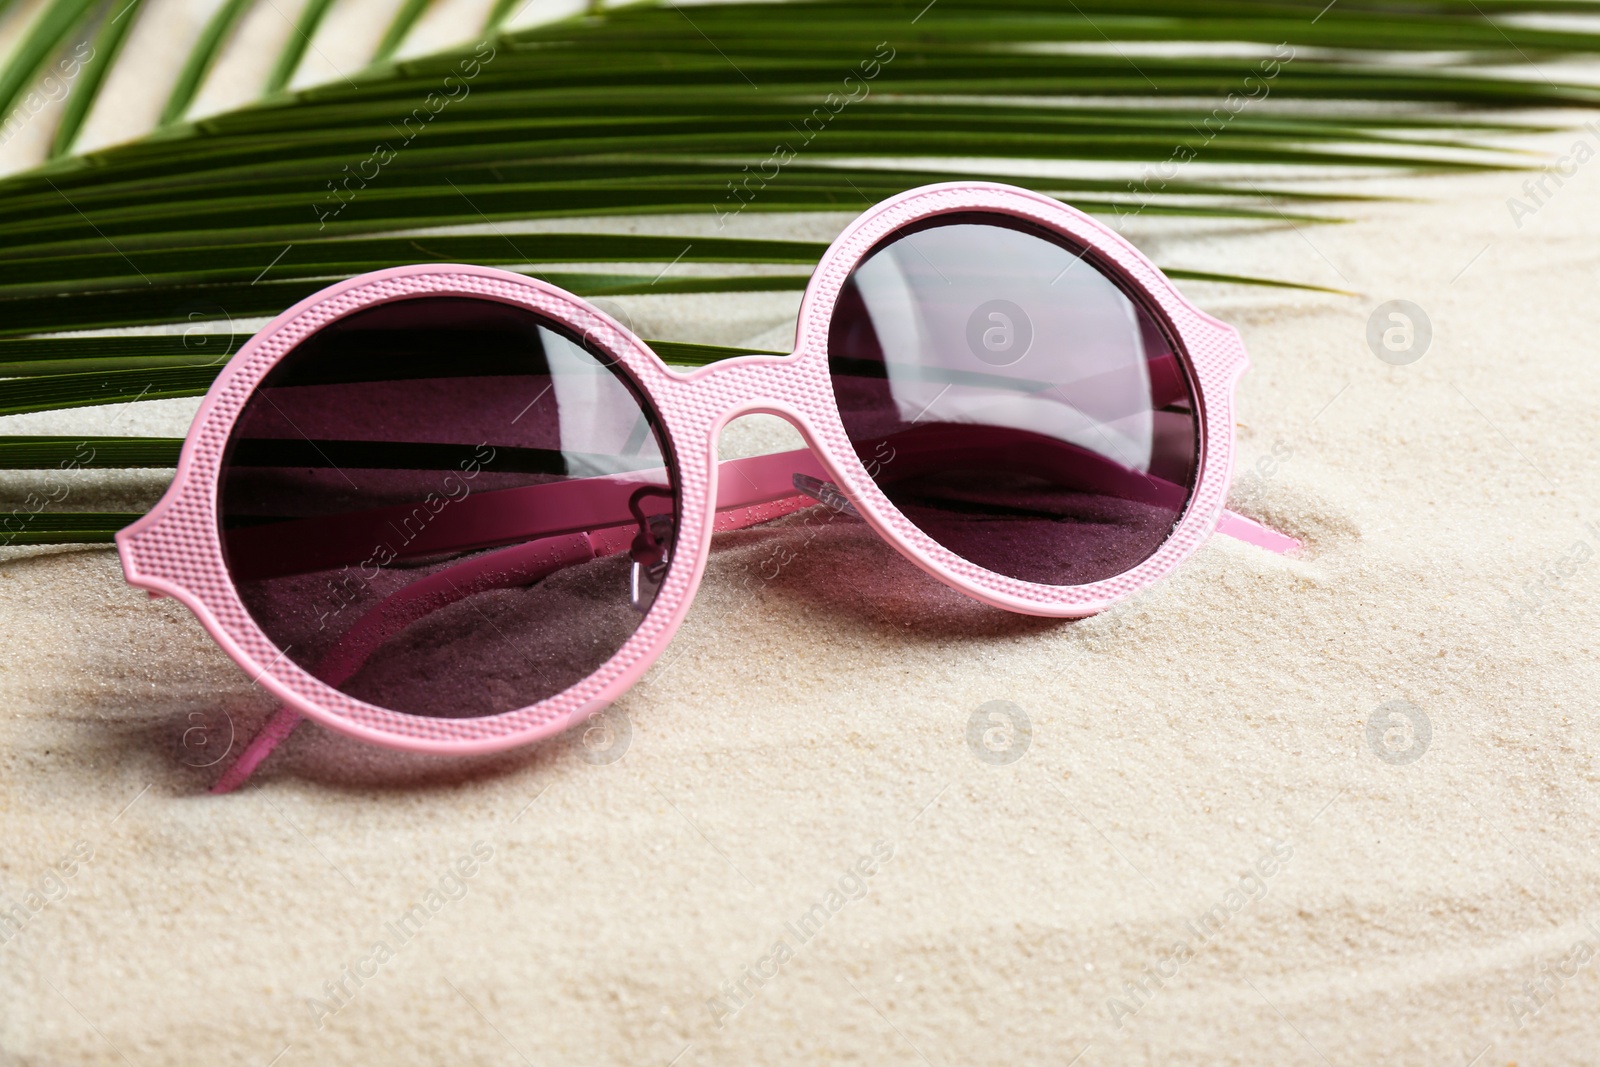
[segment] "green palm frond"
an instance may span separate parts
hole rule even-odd
[[[114,64],[131,29],[138,19],[142,0],[121,0],[116,10],[106,9],[106,14],[93,40],[93,54],[85,63],[72,92],[68,96],[63,114],[54,134],[50,151],[51,157],[58,157],[69,151],[102,87],[105,76]]]
[[[40,13],[0,70],[0,116],[9,116],[22,97],[41,76],[51,76],[49,68],[63,45],[91,19],[99,0],[53,0]]]
[[[139,513],[45,512],[23,515],[13,514],[0,519],[0,547],[72,543],[94,544],[112,542],[117,531],[141,517]]]
[[[0,415],[204,395],[229,357],[245,339],[237,334],[188,334],[151,336],[0,340]],[[740,354],[781,354],[765,350],[652,340],[646,342],[666,363],[695,368]],[[3,453],[4,446],[17,439],[0,436],[0,469],[25,469],[34,452]],[[1228,276],[1212,276],[1211,280],[1252,281]]]
[[[407,35],[431,5],[434,0],[405,0],[394,16],[372,57],[372,63],[377,64],[389,60],[398,50],[403,43]]]
[[[620,262],[813,265],[826,248],[819,243],[603,234],[546,233],[542,234],[402,237],[315,241],[283,245],[247,244],[141,251],[136,261],[117,251],[50,257],[18,256],[0,266],[0,300],[8,315],[0,325],[0,336],[18,336],[42,331],[58,321],[61,296],[75,293],[76,326],[86,329],[182,322],[200,301],[238,317],[270,315],[341,278],[403,262],[472,263],[522,269],[584,297],[701,292],[791,291],[804,289],[809,274],[749,273],[725,276],[675,276],[551,270],[548,264]],[[1275,280],[1169,270],[1171,276],[1259,285],[1295,285]]]
[[[333,4],[333,0],[308,0],[264,86],[263,94],[269,96],[280,92],[289,82],[298,68],[319,27]]]
[[[1021,182],[1093,212],[1331,223],[1362,197],[1196,178],[1162,169],[1176,159],[1239,166],[1449,171],[1536,166],[1541,160],[1508,146],[1507,136],[1547,128],[1529,110],[1597,106],[1600,90],[1534,75],[1535,64],[1600,53],[1600,35],[1555,27],[1600,12],[1592,0],[1230,0],[1204,4],[1182,0],[836,0],[673,7],[650,3],[599,11],[412,60],[392,59],[429,2],[407,0],[392,18],[364,71],[323,86],[285,92],[334,0],[310,0],[275,65],[260,104],[184,122],[219,53],[253,0],[224,0],[178,73],[155,133],[115,148],[67,156],[127,32],[113,20],[131,0],[50,0],[0,71],[0,99],[9,110],[74,41],[92,41],[100,66],[82,73],[53,141],[59,156],[0,184],[0,414],[201,394],[240,342],[228,320],[271,315],[334,280],[401,263],[466,261],[522,270],[588,296],[800,289],[821,244],[702,236],[707,226],[749,212],[852,212],[916,184],[974,176]],[[682,235],[525,232],[529,220],[649,215],[699,215],[705,222]],[[90,439],[102,466],[170,465],[176,443]],[[67,439],[0,438],[0,468],[55,467]],[[28,536],[104,540],[117,516],[37,516]],[[655,340],[664,359],[699,365],[735,351]],[[31,336],[175,324],[189,332],[167,336]],[[1232,284],[1296,284],[1283,280],[1171,270],[1174,277]],[[1132,177],[1086,176],[1069,168],[1082,162],[1120,169]],[[487,26],[497,28],[515,7],[493,4]],[[1044,160],[1056,176],[1016,178]]]
[[[482,26],[482,34],[486,39],[501,28],[519,6],[519,0],[495,0]],[[589,14],[598,14],[602,5],[600,0],[588,0]]]
[[[109,437],[89,438],[62,436],[0,436],[0,469],[48,470],[63,469],[72,464],[85,469],[104,468],[116,469],[163,468],[176,466],[183,440],[171,438],[127,437],[113,438]]]
[[[161,127],[178,121],[185,115],[226,42],[241,18],[254,4],[255,0],[224,0],[203,28],[200,36],[186,58],[164,106],[158,121]]]

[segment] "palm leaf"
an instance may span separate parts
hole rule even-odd
[[[208,21],[188,55],[179,73],[160,115],[159,125],[165,126],[181,119],[188,110],[217,57],[236,25],[255,0],[225,0]]]
[[[154,367],[191,366],[223,363],[242,343],[243,339],[231,334],[212,334],[195,331],[181,335],[105,336],[82,336],[42,339],[0,340],[0,378],[16,379],[59,374]]]
[[[382,63],[390,59],[403,43],[406,36],[431,5],[432,0],[405,0],[386,30],[372,58],[374,64]]]
[[[111,543],[117,531],[141,517],[138,513],[54,512],[19,516],[14,513],[8,518],[0,519],[0,547],[68,543]]]
[[[500,28],[508,18],[512,16],[514,10],[518,5],[518,0],[494,0],[489,12],[486,17],[482,30],[482,35],[486,38]],[[599,0],[589,0],[589,5],[592,13],[597,13],[601,5]]]
[[[32,470],[80,468],[84,469],[99,468],[126,469],[137,468],[169,468],[176,465],[183,441],[176,438],[124,437],[0,436],[0,469],[19,469]]]
[[[32,24],[0,73],[0,116],[9,116],[21,98],[54,58],[63,45],[91,14],[99,0],[51,0]]]
[[[62,354],[70,350],[58,341],[28,341],[40,355],[34,359],[12,357],[1,340],[0,371],[17,371],[17,377],[0,378],[0,415],[158,399],[204,395],[238,340],[232,334],[128,339],[145,343],[117,355],[78,360]],[[580,296],[782,291],[801,291],[809,284],[810,274],[665,279],[638,275],[548,274],[539,277]],[[96,300],[79,304],[87,327],[110,323],[146,325],[183,320],[182,311],[162,312],[159,289],[96,294]],[[327,284],[322,280],[239,286],[206,286],[181,290],[192,301],[196,293],[222,301],[245,314],[261,314],[310,295]],[[1168,268],[1164,272],[1174,279],[1295,289],[1353,296],[1348,291],[1252,276]],[[665,362],[701,366],[709,359],[759,353],[755,350],[651,341]],[[21,310],[0,333],[30,333],[30,321]],[[15,300],[13,308],[33,308],[37,317],[48,317],[50,309]]]
[[[0,379],[0,416],[78,407],[129,403],[148,400],[203,396],[243,339],[231,334],[69,338],[58,341],[16,340],[0,341],[0,375],[12,375]],[[698,368],[720,359],[749,354],[781,354],[764,350],[653,340],[645,342],[668,364]],[[30,464],[9,461],[0,453],[0,469]],[[17,438],[0,437],[0,449]],[[35,453],[24,451],[16,455],[30,458]],[[106,463],[108,467],[137,465]]]
[[[1600,36],[1524,17],[1600,15],[1600,3],[1578,0],[1228,0],[1201,5],[1180,0],[863,0],[668,7],[645,3],[545,25],[408,61],[392,58],[428,4],[409,0],[395,13],[366,70],[345,81],[285,92],[333,0],[311,0],[276,63],[260,104],[190,122],[181,121],[249,0],[225,0],[178,73],[157,131],[130,144],[50,161],[0,182],[0,377],[0,413],[201,394],[242,339],[226,332],[226,319],[270,315],[337,278],[408,262],[479,262],[538,275],[583,295],[796,290],[822,250],[816,243],[673,236],[515,232],[529,220],[692,213],[710,219],[761,211],[853,211],[914,185],[971,176],[1014,181],[1019,164],[1096,162],[1131,170],[1161,165],[1187,146],[1212,164],[1440,171],[1535,166],[1538,159],[1505,147],[1505,135],[1539,129],[1527,109],[1596,106],[1600,90],[1522,75],[1530,63],[1600,53]],[[1024,182],[1090,211],[1326,223],[1361,197],[1176,178],[1157,182],[1066,175]],[[66,42],[95,32],[97,55],[123,39],[92,0],[51,0],[0,73],[0,97],[9,109]],[[0,438],[0,467],[48,469],[90,447],[99,466],[166,466],[178,447],[168,440]],[[105,540],[127,516],[35,515],[24,534],[33,540]],[[68,111],[53,140],[63,153],[83,125],[112,57],[108,54]],[[57,337],[27,335],[196,322],[184,336]],[[653,340],[663,359],[698,366],[741,350]],[[1169,270],[1176,278],[1255,286],[1295,281]],[[1247,93],[1250,74],[1271,91],[1235,113],[1218,107]],[[1276,68],[1218,53],[1218,45],[1256,47]],[[490,232],[449,236],[421,231],[463,225]],[[498,28],[514,5],[497,2],[486,25]],[[768,177],[778,143],[796,154]]]
[[[308,0],[264,86],[263,95],[269,96],[280,92],[291,80],[323,19],[331,8],[333,0]]]
[[[202,395],[221,368],[206,366],[177,366],[173,367],[50,375],[0,381],[0,415],[101,404],[130,402]]]
[[[570,262],[639,262],[815,264],[826,247],[812,242],[565,233],[371,238],[341,241],[313,240],[286,247],[275,244],[232,244],[141,252],[138,273],[114,250],[55,257],[15,255],[0,264],[0,299],[74,291],[164,284],[234,282],[347,276],[400,262],[478,263],[488,265]],[[272,260],[270,272],[262,266]]]
[[[142,0],[121,0],[118,9],[103,20],[93,42],[93,56],[86,63],[67,99],[64,111],[53,138],[49,156],[58,157],[69,151],[98,95],[106,74],[115,62],[132,27],[138,18]]]

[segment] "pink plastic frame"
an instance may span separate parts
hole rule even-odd
[[[824,254],[801,301],[795,349],[790,355],[731,358],[687,374],[669,368],[637,337],[592,305],[547,283],[505,271],[475,266],[427,265],[381,270],[331,286],[282,313],[241,348],[209,390],[185,442],[175,481],[154,510],[116,536],[128,583],[183,602],[227,653],[287,707],[343,733],[377,744],[432,753],[487,753],[535,741],[559,732],[619,698],[660,655],[687,613],[709,557],[718,478],[716,438],[728,421],[749,413],[771,413],[793,422],[828,475],[881,536],[924,571],[960,592],[1001,609],[1044,616],[1075,617],[1096,613],[1169,575],[1225,520],[1249,541],[1251,523],[1223,511],[1234,458],[1234,390],[1249,361],[1237,332],[1189,304],[1158,269],[1116,232],[1054,199],[1013,187],[972,181],[917,188],[873,206],[842,233]],[[633,635],[593,676],[542,703],[482,718],[438,719],[398,713],[354,699],[307,673],[271,642],[246,611],[224,566],[216,502],[223,451],[245,403],[268,372],[301,341],[336,319],[377,304],[424,295],[470,296],[521,306],[566,324],[615,358],[652,401],[676,460],[681,513],[672,562],[655,602]],[[1097,265],[1140,296],[1173,334],[1197,395],[1200,435],[1197,486],[1169,539],[1149,558],[1124,574],[1089,585],[1060,587],[1029,583],[982,569],[939,545],[900,514],[873,481],[849,442],[834,401],[826,351],[830,315],[845,280],[868,252],[895,230],[938,215],[974,211],[1011,215],[1062,235],[1089,251]]]

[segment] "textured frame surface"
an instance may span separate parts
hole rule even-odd
[[[1187,508],[1165,543],[1138,566],[1112,578],[1080,586],[1047,586],[1011,578],[980,568],[931,539],[895,508],[854,455],[835,405],[830,405],[818,434],[819,454],[870,525],[932,576],[985,603],[1017,612],[1057,617],[1078,617],[1095,613],[1168,575],[1209,537],[1223,513],[1234,457],[1234,393],[1250,362],[1237,331],[1190,304],[1158,268],[1116,232],[1083,213],[1046,196],[1015,187],[985,183],[945,183],[912,190],[872,207],[844,231],[828,249],[809,285],[799,315],[795,358],[827,378],[827,342],[832,311],[847,277],[875,246],[902,227],[945,214],[980,212],[1004,214],[1065,236],[1094,255],[1094,264],[1140,298],[1170,332],[1194,390],[1200,430],[1198,468]],[[849,457],[835,468],[838,457]]]
[[[755,411],[776,414],[794,423],[829,473],[872,527],[922,570],[975,599],[1007,610],[1062,618],[1092,614],[1169,574],[1208,537],[1221,516],[1233,460],[1233,392],[1248,362],[1236,331],[1190,305],[1147,259],[1112,230],[1055,200],[1014,187],[982,183],[948,183],[910,191],[871,208],[838,237],[821,260],[801,302],[795,351],[786,357],[735,357],[684,375],[669,369],[632,333],[585,301],[538,280],[497,269],[452,265],[402,267],[359,276],[321,291],[280,315],[241,348],[213,384],[187,436],[174,483],[152,512],[116,536],[129,584],[172,596],[190,608],[213,637],[253,678],[290,707],[334,729],[381,745],[440,753],[491,752],[553,735],[617,699],[649,668],[681,623],[704,571],[710,546],[717,487],[716,436],[729,420]],[[676,470],[681,513],[677,549],[655,602],[634,633],[599,670],[568,690],[535,705],[478,718],[438,719],[396,712],[357,700],[311,676],[270,641],[246,610],[226,570],[216,500],[224,450],[246,401],[271,369],[299,343],[329,323],[365,308],[420,296],[474,297],[520,306],[566,325],[614,358],[655,408]],[[1121,575],[1088,585],[1061,587],[1023,582],[980,568],[933,541],[890,504],[854,452],[837,411],[828,365],[827,338],[832,309],[847,277],[878,242],[906,225],[945,214],[976,211],[1005,214],[1062,235],[1092,253],[1098,266],[1140,297],[1171,333],[1195,393],[1201,436],[1198,469],[1188,506],[1167,541],[1149,558]]]

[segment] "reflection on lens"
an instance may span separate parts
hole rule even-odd
[[[1168,537],[1187,503],[1197,468],[1198,441],[1194,399],[1183,363],[1155,318],[1072,245],[1056,235],[998,215],[949,215],[897,232],[866,257],[843,286],[830,328],[829,359],[834,391],[848,436],[868,471],[891,502],[933,540],[981,567],[1012,578],[1049,585],[1081,585],[1120,575],[1149,557]]]
[[[354,697],[396,711],[440,717],[482,716],[525,707],[563,691],[597,670],[633,633],[652,600],[672,547],[677,497],[658,420],[613,360],[529,310],[485,300],[435,297],[400,301],[359,311],[317,332],[280,361],[250,398],[232,433],[222,471],[219,512],[228,567],[248,611],[284,654],[318,678]],[[641,568],[656,580],[641,592]]]

